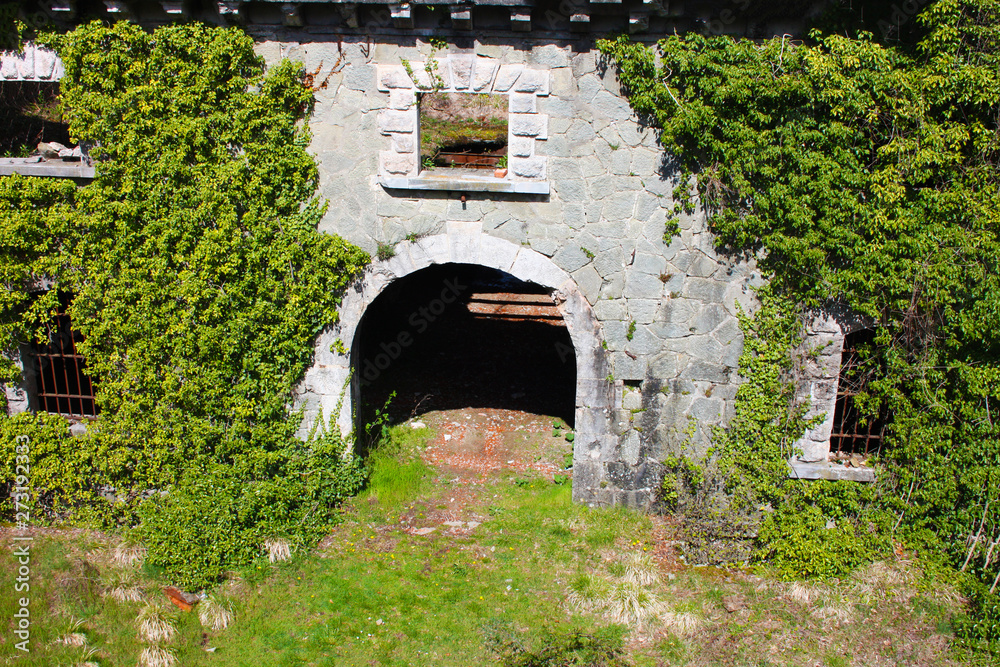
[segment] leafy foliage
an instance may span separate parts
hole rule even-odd
[[[91,439],[95,484],[107,485],[134,507],[145,489],[170,490],[166,500],[148,500],[140,513],[146,527],[171,524],[190,537],[233,501],[245,502],[232,524],[231,547],[189,567],[165,555],[177,543],[156,537],[154,527],[143,534],[153,541],[151,555],[193,584],[247,558],[260,531],[309,533],[310,524],[330,519],[330,505],[357,486],[358,477],[344,441],[332,446],[321,437],[305,446],[293,437],[299,421],[288,415],[289,394],[310,361],[314,336],[335,318],[340,293],[368,259],[361,250],[336,237],[315,231],[325,206],[314,197],[318,176],[303,122],[314,102],[298,64],[283,61],[267,72],[245,33],[193,24],[163,27],[150,34],[124,21],[109,27],[95,22],[51,39],[65,66],[61,92],[74,138],[95,144],[97,179],[87,187],[16,177],[0,179],[0,270],[4,275],[0,344],[9,355],[45,321],[53,297],[34,298],[39,278],[76,295],[67,311],[86,340],[79,346],[97,383],[97,400],[103,412]],[[1,369],[9,381],[15,368],[9,362]],[[35,467],[56,463],[42,458]],[[264,512],[265,498],[275,506]]]
[[[688,173],[697,173],[698,193],[721,243],[734,253],[754,254],[769,277],[774,293],[804,309],[842,303],[871,322],[877,333],[867,361],[872,376],[860,401],[872,415],[885,405],[893,416],[880,479],[879,512],[892,513],[908,543],[942,549],[958,564],[965,560],[990,584],[999,564],[986,551],[1000,533],[994,503],[1000,492],[1000,432],[992,417],[1000,397],[1000,169],[1000,3],[996,0],[936,0],[916,18],[920,30],[912,44],[881,45],[862,32],[855,38],[813,32],[807,44],[777,37],[763,42],[690,34],[662,39],[657,53],[623,38],[600,41],[600,49],[615,62],[633,108],[660,129],[663,143]],[[749,491],[763,499],[784,497],[778,462],[788,454],[778,420],[786,395],[750,428],[722,443],[722,453],[756,451],[776,465],[749,482]],[[775,375],[750,371],[751,385],[740,400],[764,404]],[[762,349],[743,361],[768,358]],[[750,426],[755,419],[748,415],[737,423]],[[783,342],[780,332],[767,340]]]

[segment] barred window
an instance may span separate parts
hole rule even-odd
[[[37,408],[41,411],[73,417],[95,417],[99,411],[94,399],[94,382],[87,373],[85,358],[77,351],[77,344],[83,340],[83,335],[73,329],[66,310],[72,295],[59,294],[59,309],[54,320],[47,325],[48,334],[47,341],[43,343],[34,342],[30,350],[37,402]]]
[[[870,329],[863,329],[845,336],[830,445],[831,454],[867,456],[878,452],[881,447],[887,418],[887,414],[883,407],[875,416],[862,413],[855,404],[855,397],[865,390],[870,375],[863,369],[859,349],[874,343],[874,331]]]

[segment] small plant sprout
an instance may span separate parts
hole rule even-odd
[[[172,638],[176,630],[166,612],[160,607],[153,604],[148,604],[141,609],[136,621],[140,638],[144,642],[154,643],[166,641]]]
[[[228,606],[224,606],[216,600],[213,596],[209,595],[204,598],[198,607],[198,613],[199,619],[203,627],[216,631],[222,630],[226,628],[232,623],[233,615],[231,610]]]
[[[172,667],[177,661],[175,656],[170,650],[157,646],[151,646],[143,649],[140,654],[138,663],[139,667]]]
[[[280,538],[273,538],[265,541],[264,548],[267,553],[269,562],[274,563],[286,561],[291,558],[291,547],[288,541]]]
[[[380,261],[386,261],[393,258],[396,255],[394,247],[390,244],[385,244],[378,241],[376,255]]]

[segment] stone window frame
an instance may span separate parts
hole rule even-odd
[[[793,446],[800,453],[789,458],[790,477],[805,479],[824,479],[875,482],[875,470],[871,468],[851,468],[829,462],[832,429],[834,421],[844,345],[847,335],[870,327],[870,323],[857,315],[836,307],[813,313],[806,327],[806,334],[796,353],[802,360],[801,375],[797,378],[795,399],[800,402],[808,401],[807,420],[824,414],[823,422],[808,430]]]
[[[531,68],[522,64],[502,64],[498,59],[471,55],[449,54],[431,61],[430,72],[426,62],[411,62],[396,64],[380,64],[376,66],[377,89],[389,95],[389,107],[378,112],[378,131],[391,140],[388,149],[379,152],[379,182],[388,189],[549,194],[550,188],[547,179],[547,157],[538,154],[538,142],[548,139],[548,114],[538,113],[538,98],[549,96],[550,73],[548,68]],[[508,99],[508,175],[504,178],[421,170],[418,93],[431,92],[507,95]]]

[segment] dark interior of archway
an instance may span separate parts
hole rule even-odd
[[[359,432],[375,418],[375,412],[395,393],[388,410],[390,424],[432,411],[470,407],[512,409],[558,417],[573,425],[576,377],[575,357],[569,333],[547,289],[492,269],[471,265],[447,264],[432,266],[394,282],[369,306],[358,328],[352,351],[355,367],[355,380],[360,386],[357,416]]]

